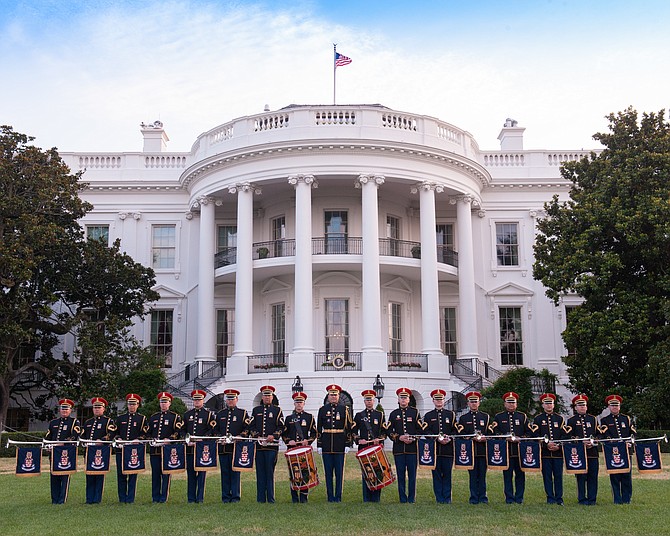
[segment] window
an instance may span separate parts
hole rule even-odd
[[[237,244],[237,227],[233,225],[220,225],[217,230],[217,252],[221,252],[229,248],[235,248]]]
[[[150,347],[152,352],[163,361],[164,368],[172,368],[173,340],[173,310],[156,310],[151,312],[151,324]]]
[[[286,332],[285,321],[285,304],[282,303],[272,305],[272,332],[271,336],[272,348],[272,352],[275,357],[275,362],[284,363],[285,345],[285,336]]]
[[[325,241],[326,253],[333,254],[344,253],[348,253],[347,242],[348,231],[347,228],[347,211],[325,211]]]
[[[274,251],[273,257],[281,257],[287,254],[285,241],[286,235],[286,222],[284,216],[279,216],[281,217],[274,218],[271,223],[272,227],[271,231]]]
[[[7,411],[5,426],[8,432],[14,431],[27,432],[29,431],[30,415],[30,410],[26,408],[9,407]]]
[[[518,223],[496,223],[496,248],[497,262],[498,266],[519,266]]]
[[[572,312],[576,310],[578,306],[570,306],[566,305],[565,307],[565,311],[566,327],[570,322],[570,317]],[[570,357],[575,358],[577,354],[577,352],[575,348],[568,348],[567,351],[567,355]]]
[[[325,301],[326,321],[326,354],[339,353],[348,354],[349,348],[349,336],[348,299],[328,299]]]
[[[234,310],[223,309],[225,310],[217,310],[217,360],[225,370],[227,357],[231,356],[234,350],[234,329],[235,325],[234,316]]]
[[[389,353],[394,354],[399,354],[402,350],[402,308],[400,303],[390,303],[388,308],[389,320]]]
[[[453,224],[436,224],[437,261],[454,265],[454,229]]]
[[[450,362],[453,362],[458,356],[457,334],[456,321],[456,309],[453,307],[444,307],[441,312],[441,340],[443,353],[450,358]]]
[[[399,218],[392,216],[387,216],[387,237],[389,240],[389,250],[388,255],[395,256],[399,256],[399,244],[398,240],[400,239],[400,222]]]
[[[523,344],[521,314],[521,308],[517,307],[499,307],[500,336],[501,365],[523,365]]]
[[[86,234],[87,240],[97,240],[102,242],[106,245],[109,245],[109,225],[86,225]]]
[[[155,269],[171,269],[175,268],[176,250],[176,225],[152,225],[152,256],[153,262],[152,267]]]

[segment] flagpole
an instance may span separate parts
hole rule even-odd
[[[333,60],[333,103],[335,106],[336,102],[336,67],[337,67],[335,59],[336,57],[336,44],[333,44],[334,49]]]

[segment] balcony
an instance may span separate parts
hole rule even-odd
[[[395,353],[389,352],[387,355],[387,367],[388,371],[400,371],[423,372],[428,372],[428,358],[427,354],[409,353]]]
[[[264,355],[254,355],[248,357],[248,374],[279,372],[288,372],[287,359],[287,354],[266,354]]]
[[[253,258],[258,259],[275,258],[291,256],[295,256],[295,239],[282,239],[265,242],[253,243]]]
[[[358,237],[331,237],[312,238],[312,254],[315,255],[333,254],[346,255],[362,255],[362,238]]]
[[[323,352],[314,354],[315,362],[315,372],[324,371],[330,372],[349,371],[361,371],[361,352]]]

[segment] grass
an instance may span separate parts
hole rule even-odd
[[[326,503],[324,482],[312,490],[308,504],[291,504],[286,467],[281,452],[276,474],[276,504],[256,504],[254,473],[242,473],[242,501],[237,504],[221,504],[219,472],[208,474],[205,504],[187,505],[185,475],[174,476],[168,504],[151,504],[150,471],[140,475],[136,504],[118,504],[116,492],[116,476],[113,470],[107,477],[102,505],[84,505],[84,474],[73,475],[67,504],[63,506],[50,505],[49,474],[28,478],[15,478],[12,459],[0,459],[0,536],[19,534],[45,535],[66,533],[70,535],[105,534],[125,535],[220,534],[278,534],[359,535],[364,533],[390,535],[448,535],[475,534],[479,536],[508,534],[516,536],[535,535],[644,535],[669,533],[667,507],[670,500],[670,471],[645,476],[633,471],[633,505],[616,506],[612,504],[609,480],[601,464],[598,505],[594,507],[577,506],[575,478],[564,474],[565,508],[546,505],[541,476],[528,473],[524,505],[505,505],[502,492],[502,473],[490,470],[487,477],[490,505],[468,505],[468,472],[454,470],[453,505],[439,505],[434,502],[430,471],[419,470],[416,504],[399,504],[396,483],[384,488],[380,504],[362,503],[359,466],[351,453],[347,458],[343,503]],[[664,454],[664,465],[670,463],[670,455]],[[318,458],[319,474],[324,475]]]

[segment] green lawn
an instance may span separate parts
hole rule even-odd
[[[575,477],[565,475],[564,481],[566,506],[562,507],[546,505],[540,474],[527,475],[526,497],[524,505],[505,505],[502,493],[502,474],[496,471],[488,473],[489,505],[468,505],[467,471],[455,471],[453,501],[452,505],[437,505],[434,501],[429,471],[420,470],[416,504],[399,504],[396,484],[383,489],[381,504],[362,504],[361,485],[357,462],[351,453],[347,460],[344,499],[339,505],[326,503],[324,483],[310,492],[310,503],[301,505],[291,503],[284,460],[280,457],[277,473],[277,504],[259,504],[255,503],[255,482],[253,474],[244,473],[242,503],[223,505],[220,501],[219,472],[209,474],[205,504],[187,505],[185,476],[174,477],[168,504],[151,504],[150,472],[140,475],[137,502],[132,505],[118,504],[115,471],[108,475],[102,505],[84,505],[84,474],[78,473],[72,479],[68,503],[63,506],[50,505],[49,474],[31,478],[18,478],[13,475],[13,460],[0,459],[0,536],[18,534],[44,535],[113,534],[119,535],[230,534],[409,535],[498,535],[523,536],[527,534],[604,535],[650,535],[670,533],[670,517],[667,511],[670,500],[670,472],[666,468],[661,475],[642,476],[634,469],[633,505],[613,506],[607,475],[601,466],[598,503],[594,508],[576,505]],[[663,460],[667,467],[670,456],[666,454]]]

